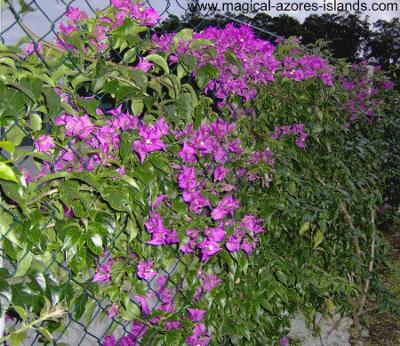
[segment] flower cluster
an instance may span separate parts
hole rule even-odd
[[[168,134],[168,126],[163,118],[161,118],[154,124],[142,124],[139,128],[139,134],[141,137],[141,139],[134,142],[132,147],[138,154],[142,163],[143,163],[145,159],[147,154],[155,151],[164,150],[165,152],[165,145],[161,138],[163,136]]]
[[[199,48],[194,49],[190,48],[190,42],[180,40],[178,46],[173,49],[174,37],[170,34],[165,34],[161,36],[154,34],[152,38],[153,44],[157,49],[163,52],[174,52],[169,57],[171,63],[178,62],[180,56],[189,53],[196,57],[198,62],[197,69],[209,63],[218,70],[218,78],[209,80],[205,87],[205,92],[209,91],[222,102],[218,104],[223,107],[228,96],[232,94],[240,96],[246,101],[254,99],[257,93],[256,89],[257,85],[274,82],[278,75],[289,78],[295,81],[301,81],[312,78],[319,78],[327,86],[333,85],[333,76],[334,68],[328,64],[327,60],[317,55],[300,55],[297,50],[293,50],[293,56],[287,56],[281,61],[274,56],[275,46],[270,42],[256,38],[252,30],[247,25],[236,26],[229,24],[224,28],[209,27],[199,33],[193,33],[193,40],[206,40],[214,44],[216,54],[208,54],[206,44]],[[232,64],[232,60],[237,62]]]
[[[114,262],[115,261],[111,258],[104,263],[97,266],[95,275],[94,276],[92,281],[95,282],[109,282],[111,279],[111,268]]]
[[[299,56],[301,57],[286,56],[283,60],[283,67],[282,76],[292,79],[296,81],[301,81],[307,79],[316,77],[320,78],[325,85],[329,86],[333,86],[333,74],[334,68],[328,64],[328,62],[323,58],[319,56],[311,55]]]
[[[295,142],[296,146],[300,148],[304,148],[305,146],[305,142],[309,135],[305,132],[304,128],[305,128],[304,124],[293,124],[295,125],[285,126],[279,126],[274,129],[274,133],[272,134],[272,138],[277,139],[278,139],[283,135],[296,135],[297,137]]]
[[[93,46],[94,52],[104,52],[109,44],[109,40],[108,35],[111,34],[112,30],[123,25],[126,18],[130,18],[136,21],[141,25],[150,27],[156,25],[160,18],[158,12],[154,9],[148,8],[142,3],[138,3],[132,0],[112,0],[114,12],[112,15],[103,17],[93,25],[88,43]],[[70,50],[75,50],[78,48],[67,39],[72,34],[80,31],[80,27],[85,24],[88,17],[85,12],[70,6],[66,14],[68,19],[67,23],[59,22],[59,29],[61,34],[57,39],[57,43],[60,48]],[[87,51],[90,45],[83,47]]]
[[[348,120],[344,125],[347,129],[353,123],[362,118],[366,123],[371,124],[375,119],[379,119],[380,107],[384,104],[384,100],[381,98],[380,94],[382,90],[391,90],[393,87],[393,83],[387,79],[377,84],[372,74],[377,72],[379,68],[375,68],[374,71],[369,70],[366,62],[358,64],[352,64],[349,77],[341,76],[340,75],[339,80],[346,93],[346,99],[343,108],[349,115]]]
[[[156,246],[172,244],[178,243],[179,241],[176,230],[170,230],[165,227],[162,219],[159,213],[155,210],[150,213],[148,221],[145,224],[146,230],[151,234],[152,238],[147,244]]]
[[[141,25],[148,26],[154,26],[159,21],[160,17],[157,11],[153,8],[149,8],[143,3],[138,3],[134,1],[130,0],[112,0],[113,6],[118,10],[114,24],[115,27],[122,25],[125,18],[133,18],[137,20]]]
[[[132,143],[132,150],[137,153],[142,163],[145,159],[147,154],[159,150],[165,150],[165,145],[161,138],[168,134],[168,126],[163,118],[160,119],[153,124],[148,124],[139,120],[138,115],[134,116],[122,110],[122,104],[116,108],[109,110],[104,123],[94,124],[88,114],[82,115],[76,115],[64,114],[56,118],[54,122],[56,126],[61,126],[66,137],[71,138],[68,147],[61,149],[56,156],[52,168],[47,162],[43,167],[42,171],[39,176],[42,176],[53,170],[58,171],[66,170],[69,171],[80,171],[84,170],[91,171],[96,167],[100,165],[110,166],[112,161],[118,156],[119,152],[121,136],[122,132],[137,130],[140,138]],[[38,151],[47,152],[53,150],[55,146],[52,137],[45,135],[41,135],[35,142],[35,146]],[[122,176],[124,173],[124,167],[119,167],[118,171]],[[98,112],[100,116],[103,113],[99,108]],[[85,155],[82,152],[84,148],[93,150],[85,150]]]

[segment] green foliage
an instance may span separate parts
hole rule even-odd
[[[172,165],[179,149],[176,139],[169,135],[168,144],[172,152],[151,154],[143,163],[131,151],[132,142],[138,138],[137,130],[122,134],[119,155],[108,165],[99,165],[93,171],[73,172],[62,171],[46,175],[27,185],[18,166],[21,160],[30,156],[40,168],[52,159],[51,155],[35,151],[28,153],[17,149],[26,137],[36,138],[50,132],[56,143],[56,152],[68,147],[70,141],[53,121],[60,114],[73,112],[72,106],[100,123],[99,108],[111,109],[121,104],[149,122],[163,117],[180,130],[193,121],[196,127],[219,116],[231,120],[231,107],[216,110],[213,98],[202,91],[207,82],[218,77],[218,70],[209,63],[196,70],[196,78],[190,74],[197,67],[195,57],[184,56],[174,70],[168,62],[168,54],[149,54],[145,60],[156,64],[150,74],[133,69],[131,65],[138,55],[149,51],[150,42],[142,37],[146,28],[126,19],[123,25],[112,32],[112,47],[101,57],[89,49],[87,54],[76,36],[69,41],[80,48],[65,62],[64,52],[50,46],[47,53],[52,72],[35,57],[17,58],[22,52],[16,48],[4,48],[0,60],[0,126],[6,129],[0,147],[9,153],[9,159],[0,162],[0,229],[5,257],[13,266],[13,270],[0,270],[0,292],[6,303],[0,312],[15,311],[27,328],[11,335],[13,344],[23,343],[26,329],[34,328],[36,321],[43,322],[38,330],[46,344],[52,342],[52,333],[62,331],[63,311],[70,312],[76,320],[91,321],[96,299],[119,305],[121,319],[128,321],[141,318],[141,310],[130,297],[145,294],[148,288],[139,280],[130,256],[133,252],[141,259],[153,258],[165,271],[175,266],[170,276],[176,282],[189,282],[175,298],[183,310],[194,295],[199,282],[198,271],[202,266],[197,257],[183,258],[177,263],[178,247],[150,247],[144,243],[150,239],[144,227],[152,202],[163,193],[172,201],[170,209],[161,211],[163,217],[177,224],[181,245],[186,227],[201,228],[208,226],[204,218],[194,216],[179,197]],[[302,311],[310,324],[316,312],[349,314],[354,312],[353,301],[363,295],[366,280],[370,280],[371,242],[381,251],[374,213],[383,205],[385,181],[391,173],[384,169],[390,159],[385,131],[395,116],[398,94],[381,93],[388,100],[381,115],[387,115],[372,126],[359,121],[350,129],[342,128],[348,117],[340,106],[348,96],[339,83],[331,88],[324,87],[319,79],[310,79],[300,83],[278,76],[276,82],[258,88],[257,100],[245,102],[233,96],[229,101],[238,109],[256,108],[256,116],[244,116],[236,119],[237,131],[247,153],[269,146],[274,154],[275,165],[258,164],[251,168],[261,183],[245,182],[236,190],[246,211],[261,216],[267,229],[252,256],[224,251],[205,264],[222,279],[221,285],[202,300],[199,306],[207,311],[207,325],[212,336],[212,344],[241,345],[275,344],[290,328],[289,316]],[[291,138],[272,139],[270,134],[277,125],[303,123],[310,135],[304,150],[296,147]],[[146,334],[144,344],[182,344],[191,329],[186,320],[181,331],[165,333],[152,326]],[[99,261],[108,249],[116,260],[111,266],[112,280],[109,285],[99,285],[91,281]],[[117,53],[124,56],[118,63],[103,57]],[[192,32],[184,29],[178,37],[187,41],[191,39]],[[213,48],[209,42],[193,41],[192,48],[198,46]],[[236,57],[232,53],[226,60],[240,70]],[[346,66],[336,66],[343,77],[350,74]],[[292,47],[290,42],[277,55]],[[116,173],[122,165],[126,174]],[[64,98],[65,94],[71,97],[70,104]]]

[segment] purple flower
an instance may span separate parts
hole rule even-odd
[[[174,244],[179,242],[179,238],[178,238],[176,230],[169,230],[165,228],[163,229],[153,233],[152,235],[152,239],[150,241],[146,242],[146,244],[158,246],[163,245],[170,244]]]
[[[197,243],[197,247],[201,249],[202,253],[202,257],[201,259],[202,261],[206,261],[207,259],[215,254],[221,250],[221,249],[220,245],[216,242],[208,240],[204,240],[198,244]]]
[[[204,207],[209,206],[210,206],[210,202],[199,192],[198,191],[194,192],[188,192],[184,191],[182,194],[183,200],[187,203],[189,203],[189,210],[194,212],[198,214],[200,214]]]
[[[110,308],[108,310],[108,317],[111,319],[118,315],[119,313],[119,309],[117,305],[116,304],[112,304]]]
[[[239,208],[239,201],[234,199],[229,193],[228,195],[224,196],[222,200],[218,203],[217,207],[212,211],[211,215],[214,220],[219,220],[225,217],[226,215],[231,214],[231,216],[233,216],[233,212],[237,209]]]
[[[181,251],[186,254],[189,253],[193,253],[195,248],[197,244],[197,240],[199,236],[199,232],[196,230],[186,230],[186,235],[191,239],[188,241],[180,247],[180,251]]]
[[[103,153],[107,153],[113,150],[118,150],[119,146],[120,138],[114,127],[108,126],[103,126],[97,131],[96,136],[96,138],[98,142],[97,145],[94,141],[90,143],[96,148],[100,148]]]
[[[168,282],[168,276],[165,274],[160,276],[156,279],[156,281],[158,285],[160,290],[163,290],[166,286]]]
[[[133,321],[132,323],[132,327],[130,333],[136,338],[143,337],[146,332],[148,328],[145,324],[137,321]]]
[[[227,249],[231,252],[235,252],[239,251],[242,238],[238,235],[234,233],[229,236],[227,241],[226,244]]]
[[[143,140],[134,141],[133,145],[133,149],[138,153],[142,163],[143,163],[148,153],[160,150],[165,150],[165,145],[161,139],[162,136],[168,134],[168,127],[163,118],[152,125],[142,125],[139,129],[139,133]]]
[[[230,142],[229,145],[229,150],[234,153],[238,155],[240,155],[242,153],[241,140],[238,138],[236,138]]]
[[[309,135],[304,131],[304,124],[295,124],[291,126],[282,126],[276,127],[272,136],[271,137],[277,140],[280,136],[284,135],[288,135],[292,134],[297,135],[297,138],[295,143],[298,147],[303,148],[305,147],[305,142]],[[267,157],[273,156],[272,152],[269,151],[269,147],[265,150],[269,152],[264,153],[263,157],[264,161],[268,161]],[[253,156],[252,160],[254,161],[255,159]],[[273,159],[272,162],[273,164]]]
[[[180,188],[187,191],[191,191],[195,190],[198,185],[196,178],[195,170],[194,167],[190,167],[184,166],[181,172],[178,177],[178,183]]]
[[[201,151],[205,154],[209,154],[213,152],[214,150],[215,141],[209,136],[209,134],[204,131],[197,131],[194,136],[193,139],[190,144],[197,149]]]
[[[37,151],[42,152],[48,152],[55,148],[55,145],[53,140],[52,137],[45,135],[40,135],[36,140],[34,144],[35,147]]]
[[[132,11],[133,17],[139,20],[140,24],[148,26],[154,26],[160,19],[160,17],[158,13],[155,9],[151,8],[145,8],[143,4],[134,4],[132,7]]]
[[[160,204],[166,200],[167,200],[167,195],[165,194],[161,194],[163,195],[158,195],[155,200],[152,204],[152,209],[153,209],[157,208]]]
[[[137,339],[134,336],[130,335],[125,335],[127,336],[123,336],[119,341],[118,345],[121,346],[139,346],[139,343],[136,342]]]
[[[393,89],[394,85],[394,83],[393,82],[389,80],[385,80],[382,84],[383,88],[387,90],[389,90]]]
[[[29,43],[25,49],[26,50],[24,50],[27,55],[31,55],[33,53],[37,51],[37,52],[42,53],[43,49],[43,47],[42,43],[37,43],[39,44],[33,43]]]
[[[214,149],[213,154],[213,156],[216,162],[223,163],[225,162],[227,158],[227,154],[225,150],[222,146],[218,146]]]
[[[144,72],[148,72],[154,65],[155,64],[151,63],[144,59],[140,57],[139,60],[139,61],[135,67],[136,70],[140,70]]]
[[[181,251],[185,254],[193,253],[194,251],[195,245],[196,247],[197,242],[193,240],[189,240],[184,244],[180,246],[180,251]]]
[[[98,265],[96,269],[96,273],[93,278],[92,281],[93,282],[109,282],[111,279],[111,272],[110,274],[111,268],[114,262],[113,259],[110,258],[105,264]]]
[[[219,166],[215,169],[214,173],[214,177],[217,181],[221,181],[225,178],[227,173],[227,169],[223,166]]]
[[[176,330],[180,329],[181,325],[181,322],[177,321],[167,321],[166,324],[166,330],[170,331],[171,330]]]
[[[125,168],[126,167],[122,166],[121,167],[117,169],[117,171],[121,176],[125,175],[126,171],[125,173]]]
[[[149,322],[154,325],[157,325],[160,321],[163,318],[160,316],[157,316],[150,318]]]
[[[241,222],[240,226],[243,227],[247,228],[247,229],[256,234],[261,233],[265,231],[263,226],[261,220],[250,214],[248,214],[244,216]]]
[[[147,231],[152,234],[152,239],[145,244],[158,246],[162,245],[178,243],[179,241],[176,230],[168,230],[164,225],[161,217],[158,212],[154,211],[150,213],[150,218],[145,224]]]
[[[65,125],[65,132],[66,136],[75,136],[82,140],[88,138],[93,131],[93,125],[90,120],[89,116],[87,114],[83,116],[73,116],[64,114],[60,116],[55,119],[55,124],[58,126]]]
[[[147,296],[134,295],[135,302],[136,300],[141,306],[142,312],[144,316],[146,316],[150,315],[151,312],[147,302]]]
[[[160,215],[157,211],[152,211],[150,214],[149,220],[145,223],[145,226],[147,230],[149,233],[153,233],[161,230],[164,229],[163,221]]]
[[[105,336],[103,339],[103,346],[115,346],[117,345],[117,341],[115,337],[116,336],[110,335],[112,336]]]
[[[123,10],[129,10],[131,5],[131,0],[112,0],[112,4],[116,9]]]
[[[70,20],[74,22],[76,21],[80,21],[87,18],[87,14],[83,11],[80,11],[78,7],[73,8],[75,7],[70,6],[67,11],[66,15]]]
[[[163,229],[156,231],[152,233],[152,237],[150,241],[146,242],[146,244],[157,246],[165,245],[166,241],[168,229],[164,228]]]
[[[247,240],[244,240],[242,243],[241,248],[247,255],[247,256],[251,257],[250,256],[254,248],[254,245]]]
[[[140,279],[151,280],[155,275],[156,277],[156,272],[153,268],[153,261],[149,260],[145,261],[140,261],[137,267],[137,275]]]
[[[279,341],[279,344],[282,346],[289,346],[289,339],[286,337],[281,337]]]
[[[185,163],[189,163],[196,162],[197,160],[196,150],[190,145],[185,142],[184,141],[182,148],[179,153],[178,155]]]
[[[190,346],[205,346],[209,344],[210,340],[209,334],[206,330],[205,325],[201,323],[202,324],[196,324],[193,329],[192,333],[193,334],[185,339],[186,343]]]
[[[189,308],[185,309],[187,310],[189,317],[192,322],[199,322],[203,320],[205,315],[205,311],[201,309],[198,309]]]
[[[235,130],[236,126],[234,124],[230,124],[222,119],[218,117],[217,121],[214,122],[210,124],[210,127],[213,129],[214,133],[218,138],[223,139],[231,132]]]
[[[216,275],[212,274],[204,275],[204,274],[201,276],[203,280],[203,289],[208,292],[210,292],[211,291],[221,283],[221,281]]]
[[[110,111],[108,112],[114,115],[114,117],[109,123],[116,129],[120,129],[123,131],[131,130],[132,129],[137,129],[139,120],[138,116],[133,116],[127,113],[121,113],[117,114],[113,111],[120,110],[121,106],[119,106],[116,110]]]
[[[213,228],[206,228],[204,231],[204,233],[208,240],[216,242],[219,242],[224,240],[225,236],[224,226],[222,222],[217,227]]]

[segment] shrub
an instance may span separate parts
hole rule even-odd
[[[376,212],[383,204],[383,192],[386,175],[380,172],[388,156],[384,128],[390,103],[390,84],[378,70],[371,76],[366,66],[331,65],[324,57],[304,51],[295,40],[273,44],[256,38],[248,27],[209,28],[198,34],[186,29],[174,35],[149,35],[159,17],[153,10],[129,1],[113,1],[114,6],[92,19],[72,6],[68,13],[68,23],[61,25],[57,43],[31,46],[24,52],[15,47],[4,47],[1,70],[5,77],[0,85],[3,100],[1,125],[7,128],[1,147],[11,155],[0,166],[2,209],[0,213],[4,253],[13,270],[2,269],[1,290],[7,301],[3,313],[15,312],[27,328],[37,328],[44,344],[63,331],[66,311],[75,320],[91,321],[96,305],[114,322],[102,341],[104,345],[163,344],[274,344],[289,330],[289,315],[300,309],[311,319],[316,311],[352,313],[355,318],[361,315],[381,240],[376,229]],[[26,153],[15,149],[26,135],[33,137],[35,150]],[[18,169],[26,157],[33,157],[37,165],[36,173]],[[23,344],[25,333],[18,329],[5,336]]]

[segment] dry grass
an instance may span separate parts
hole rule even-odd
[[[385,312],[379,312],[376,302],[369,302],[367,318],[369,321],[368,325],[369,336],[364,339],[364,346],[400,346],[400,316],[393,313]],[[400,232],[389,234],[385,236],[391,247],[389,257],[389,266],[381,269],[381,278],[385,286],[393,295],[400,304]]]

